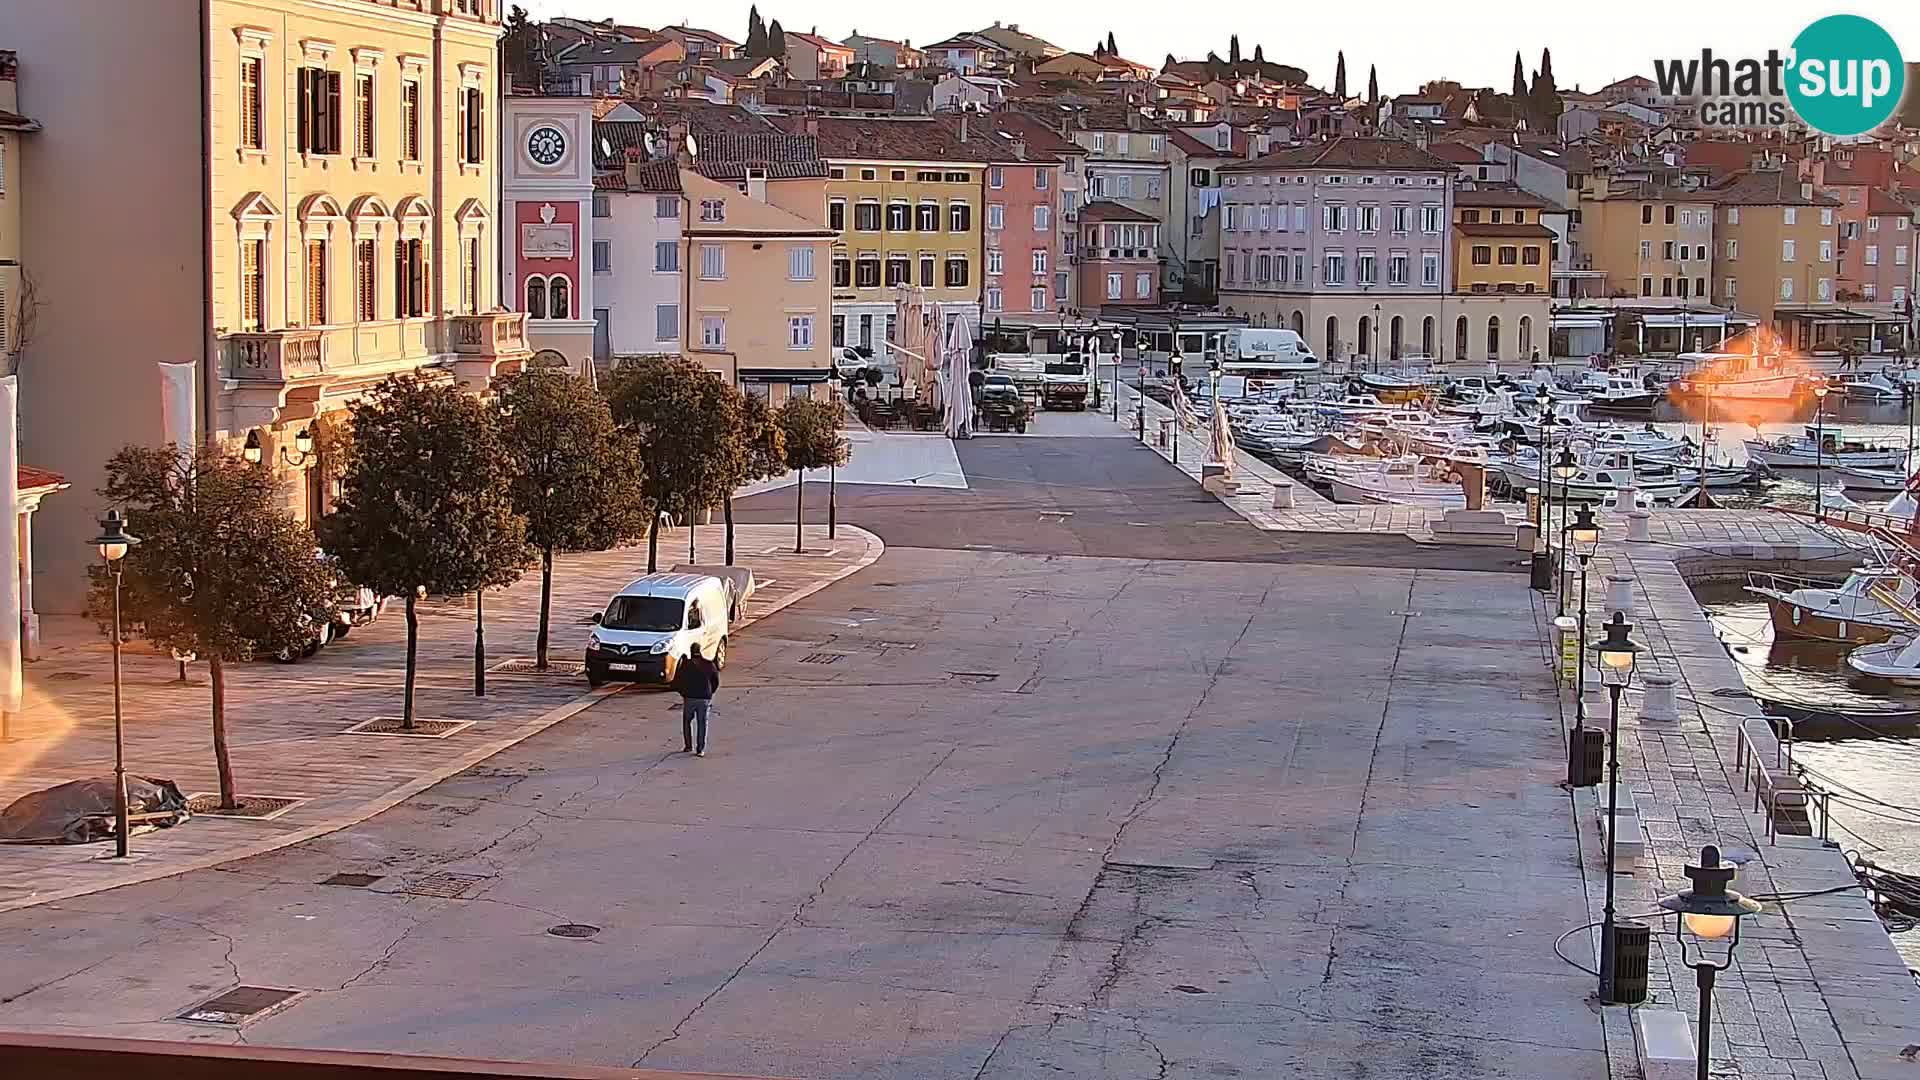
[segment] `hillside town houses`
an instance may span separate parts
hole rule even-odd
[[[204,28],[187,0],[150,0],[101,25],[70,5],[21,5],[0,36],[0,350],[20,376],[22,589],[27,608],[79,610],[88,515],[62,488],[94,489],[118,444],[198,439],[257,446],[285,477],[287,508],[306,520],[326,513],[334,496],[321,430],[384,375],[419,369],[482,393],[497,375],[533,364],[599,374],[621,359],[685,355],[770,403],[823,392],[839,355],[893,359],[900,297],[911,290],[978,336],[999,328],[1239,326],[1289,328],[1329,364],[1482,366],[1694,351],[1761,324],[1812,353],[1913,351],[1920,183],[1912,109],[1874,136],[1840,142],[1802,130],[1712,132],[1637,74],[1590,92],[1541,82],[1511,92],[1392,72],[1407,94],[1348,84],[1344,53],[1332,82],[1310,77],[1301,55],[1136,56],[1092,26],[1075,49],[996,21],[920,45],[887,30],[754,23],[744,31],[561,18],[535,23],[497,0],[210,0]],[[140,160],[141,198],[129,201],[107,160]],[[113,107],[114,87],[145,86],[139,111]],[[111,321],[74,297],[122,296]]]

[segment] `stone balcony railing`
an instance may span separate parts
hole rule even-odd
[[[241,382],[283,384],[316,379],[326,375],[363,373],[372,369],[424,364],[450,356],[456,361],[522,357],[528,352],[525,313],[499,311],[481,314],[371,321],[342,325],[226,334],[220,338],[227,377]]]
[[[318,329],[289,329],[274,331],[229,334],[222,339],[228,376],[234,379],[252,381],[287,382],[319,375],[324,369],[323,331]]]
[[[482,314],[449,316],[445,321],[446,337],[445,351],[463,355],[506,356],[527,351],[526,325],[527,315],[521,312],[496,311]]]

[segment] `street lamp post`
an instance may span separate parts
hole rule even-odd
[[[1174,351],[1170,354],[1169,361],[1170,372],[1174,384],[1173,393],[1177,400],[1185,397],[1184,383],[1182,375],[1183,358],[1178,349],[1178,340],[1176,335]],[[1176,408],[1170,440],[1171,460],[1172,465],[1178,466],[1179,414]]]
[[[1217,402],[1218,385],[1222,370],[1221,362],[1217,355],[1208,359],[1208,368],[1210,379],[1210,401]]]
[[[837,462],[830,458],[829,467],[828,539],[833,540],[836,535],[837,501]],[[690,522],[690,538],[692,526]]]
[[[1816,444],[1815,513],[1816,521],[1824,521],[1823,475],[1824,469],[1824,401],[1831,388],[1824,381],[1812,388],[1816,399]]]
[[[1591,505],[1583,503],[1578,510],[1569,529],[1569,539],[1580,561],[1580,591],[1578,621],[1578,635],[1583,648],[1588,639],[1587,614],[1588,565],[1599,545],[1602,529],[1595,519]],[[1576,669],[1576,733],[1584,728],[1584,676],[1585,664],[1581,663]],[[1577,744],[1581,737],[1577,735],[1575,739]]]
[[[1550,398],[1546,387],[1542,386],[1538,391],[1535,398],[1539,411],[1539,425],[1537,474],[1539,497],[1536,518],[1539,529],[1539,540],[1535,548],[1532,576],[1535,590],[1546,591],[1551,587],[1552,573],[1552,559],[1551,495],[1547,468],[1551,443],[1548,409]]]
[[[1621,694],[1630,685],[1639,647],[1628,638],[1632,625],[1625,621],[1623,613],[1616,611],[1605,627],[1606,638],[1593,646],[1603,684],[1607,686],[1611,706],[1608,736],[1608,795],[1607,840],[1605,860],[1605,901],[1603,909],[1600,973],[1600,1001],[1615,1004],[1614,985],[1616,946],[1615,875],[1618,819],[1617,789],[1619,768],[1618,731]]]
[[[1564,524],[1567,517],[1570,494],[1570,482],[1579,472],[1579,463],[1571,451],[1571,435],[1569,441],[1562,446],[1560,453],[1551,466],[1551,474],[1559,486],[1563,522],[1563,528],[1571,527]],[[1563,578],[1557,600],[1557,614],[1564,615],[1566,587]],[[1566,544],[1562,541],[1563,561]],[[1585,603],[1583,593],[1582,607]]]
[[[114,712],[114,793],[116,857],[123,858],[128,855],[128,801],[124,762],[124,728],[122,702],[121,645],[121,622],[120,603],[122,572],[121,560],[139,539],[125,532],[123,519],[117,510],[109,510],[100,521],[101,533],[91,541],[107,564],[113,583],[111,642]]]
[[[294,436],[294,452],[290,454],[284,446],[278,448],[279,461],[289,467],[297,469],[304,468],[314,455],[314,441],[310,427],[303,426]],[[251,464],[258,464],[264,456],[258,429],[253,429],[248,432],[242,451],[244,460]],[[308,516],[309,524],[319,519],[322,504],[320,488],[314,477],[310,477],[306,485]]]
[[[1687,891],[1660,900],[1658,906],[1681,916],[1675,920],[1675,936],[1680,946],[1682,963],[1694,970],[1700,997],[1696,1073],[1697,1080],[1708,1080],[1711,1039],[1711,1011],[1712,993],[1717,973],[1731,965],[1732,954],[1739,941],[1740,918],[1763,910],[1761,904],[1727,888],[1735,873],[1735,867],[1721,865],[1719,848],[1709,845],[1702,848],[1699,863],[1683,868],[1691,886]],[[1725,957],[1716,961],[1702,946],[1705,942],[1727,939]]]

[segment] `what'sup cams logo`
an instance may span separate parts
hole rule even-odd
[[[1854,136],[1870,131],[1892,118],[1907,88],[1905,63],[1893,38],[1875,21],[1856,15],[1832,15],[1812,23],[1797,36],[1786,53],[1770,49],[1764,58],[1729,59],[1704,48],[1698,58],[1655,61],[1657,90],[1665,98],[1698,102],[1698,122],[1706,127],[1771,128],[1787,124],[1790,112],[1811,129],[1833,136]]]

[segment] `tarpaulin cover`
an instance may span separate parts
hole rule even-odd
[[[115,824],[113,777],[107,776],[72,781],[24,795],[0,812],[0,842],[64,844],[85,843],[113,837]],[[133,824],[166,827],[188,819],[187,801],[173,781],[127,776],[129,818],[136,819],[143,815],[163,815]]]

